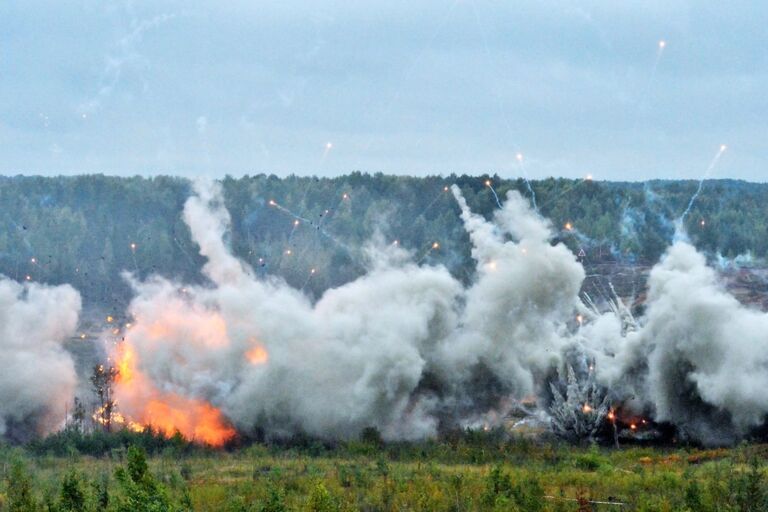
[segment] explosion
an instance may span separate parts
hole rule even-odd
[[[471,211],[458,187],[452,187],[477,265],[471,286],[464,286],[442,266],[420,265],[400,244],[374,240],[366,249],[367,275],[325,293],[315,302],[277,277],[261,277],[233,254],[224,242],[230,222],[219,185],[199,185],[185,204],[183,217],[204,258],[205,285],[187,285],[156,276],[143,281],[124,275],[136,293],[127,312],[131,327],[109,353],[115,364],[114,411],[97,411],[96,417],[111,417],[111,423],[133,429],[153,428],[169,436],[178,432],[191,439],[219,447],[239,433],[259,428],[270,438],[299,432],[324,438],[355,438],[364,428],[376,426],[384,439],[420,439],[436,435],[439,426],[489,428],[500,426],[513,408],[532,401],[547,416],[553,431],[575,442],[612,434],[616,440],[627,432],[650,432],[662,421],[675,425],[681,438],[712,444],[736,441],[764,423],[768,408],[764,392],[768,362],[768,315],[744,307],[724,291],[703,257],[681,236],[651,273],[645,315],[636,319],[618,297],[608,300],[604,313],[589,296],[580,296],[586,273],[577,258],[563,243],[551,243],[555,230],[517,191],[508,191],[504,205],[489,221]]]

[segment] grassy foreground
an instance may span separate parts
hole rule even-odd
[[[0,448],[0,510],[112,510],[120,512],[148,510],[251,511],[310,510],[315,511],[356,510],[378,511],[399,510],[440,511],[488,510],[523,511],[628,510],[647,511],[767,511],[768,485],[764,475],[768,445],[752,445],[729,449],[578,448],[555,444],[476,436],[414,444],[383,445],[375,439],[328,447],[317,443],[277,447],[257,444],[227,451],[204,449],[177,442],[149,449],[155,453],[145,457],[144,448],[112,448],[101,456],[83,455],[70,444],[66,456],[51,448]],[[624,504],[589,504],[589,500]]]

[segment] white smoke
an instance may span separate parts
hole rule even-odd
[[[251,268],[232,254],[225,242],[230,222],[219,185],[198,185],[184,208],[184,219],[207,262],[202,271],[211,282],[205,286],[187,286],[157,277],[142,282],[130,279],[137,295],[129,307],[134,327],[127,332],[125,344],[133,350],[137,367],[151,385],[117,384],[117,400],[123,413],[138,418],[144,405],[168,394],[211,403],[243,433],[257,427],[275,436],[301,432],[323,437],[351,437],[367,426],[377,426],[388,440],[433,436],[442,422],[464,425],[503,420],[506,406],[532,394],[545,404],[549,395],[549,382],[574,356],[596,361],[597,380],[609,388],[613,399],[625,406],[651,412],[658,421],[670,421],[691,438],[708,442],[732,441],[762,423],[768,410],[768,315],[744,307],[724,291],[703,258],[687,242],[677,241],[650,275],[646,315],[637,319],[619,302],[605,315],[584,306],[578,295],[586,274],[574,256],[563,244],[551,245],[552,227],[516,192],[510,192],[502,209],[489,221],[472,213],[457,187],[452,188],[472,244],[478,271],[474,283],[466,289],[441,266],[417,266],[401,248],[373,243],[368,247],[370,273],[339,288],[328,290],[316,303],[278,278],[257,278]]]
[[[77,383],[77,377],[72,359],[62,346],[63,341],[74,335],[81,307],[80,294],[70,286],[49,286],[33,283],[21,284],[0,276],[0,435],[8,434],[13,435],[9,430],[18,424],[20,430],[32,430],[37,433],[48,433],[63,425],[67,408],[71,404]],[[31,432],[20,432],[25,438]]]
[[[573,317],[583,271],[566,247],[549,245],[549,225],[528,208],[519,193],[509,193],[506,206],[491,223],[470,213],[457,190],[453,190],[463,206],[463,216],[472,237],[479,268],[477,283],[466,291],[443,267],[416,266],[405,251],[393,246],[369,246],[371,272],[357,280],[327,292],[315,303],[277,278],[257,279],[249,267],[232,255],[223,241],[230,223],[218,185],[200,186],[184,207],[184,217],[201,252],[208,260],[203,270],[211,286],[183,286],[157,277],[146,282],[131,281],[137,294],[129,309],[135,322],[125,341],[134,349],[142,371],[154,384],[149,396],[118,389],[118,403],[130,415],[158,393],[172,393],[210,402],[244,432],[256,425],[275,435],[301,431],[320,436],[353,436],[366,426],[377,426],[387,438],[417,438],[434,435],[442,412],[451,407],[466,407],[466,415],[478,413],[466,391],[466,384],[476,378],[479,367],[490,373],[508,398],[534,394],[537,383],[559,360],[566,320]],[[255,362],[249,359],[249,353],[256,349],[267,354]],[[502,396],[489,397],[488,406],[495,409]],[[424,385],[429,376],[439,389]]]
[[[686,242],[675,242],[650,274],[647,310],[640,330],[630,333],[619,347],[613,347],[617,355],[614,365],[605,360],[606,374],[611,387],[620,388],[623,384],[632,383],[634,393],[653,407],[655,419],[670,422],[681,428],[682,433],[705,443],[729,442],[745,434],[750,428],[762,425],[768,412],[768,397],[764,392],[768,383],[768,315],[744,306],[725,291],[714,270],[707,266],[705,258]]]

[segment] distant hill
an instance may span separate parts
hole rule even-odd
[[[387,244],[395,241],[414,252],[414,259],[433,264],[445,264],[459,279],[470,280],[473,272],[468,239],[459,220],[457,205],[445,188],[454,183],[460,186],[474,211],[490,217],[497,204],[485,180],[491,180],[501,202],[511,188],[532,197],[524,180],[505,180],[495,176],[456,176],[419,178],[355,172],[334,178],[258,176],[223,179],[227,206],[234,222],[230,241],[235,253],[263,274],[276,274],[313,295],[353,279],[364,271],[364,244],[378,233]],[[29,279],[52,283],[70,283],[80,290],[87,304],[97,304],[122,312],[131,294],[120,273],[126,269],[143,277],[154,273],[188,282],[199,282],[202,261],[179,214],[191,190],[190,181],[175,177],[128,178],[93,175],[70,177],[0,177],[0,272],[17,280]],[[630,183],[559,179],[548,179],[530,182],[539,210],[560,231],[556,237],[591,262],[655,263],[671,239],[675,224],[699,184],[694,181],[658,181]],[[758,259],[768,255],[768,185],[729,180],[707,181],[684,223],[693,242],[701,249],[730,257],[749,252]],[[436,241],[440,249],[429,250]]]

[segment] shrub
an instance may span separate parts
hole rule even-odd
[[[14,460],[7,480],[7,504],[9,512],[34,512],[38,510],[37,504],[32,493],[32,486],[31,477],[22,461],[18,460]]]
[[[85,511],[86,499],[83,482],[74,470],[70,470],[64,477],[62,482],[59,502],[60,510],[69,512],[81,512]]]

